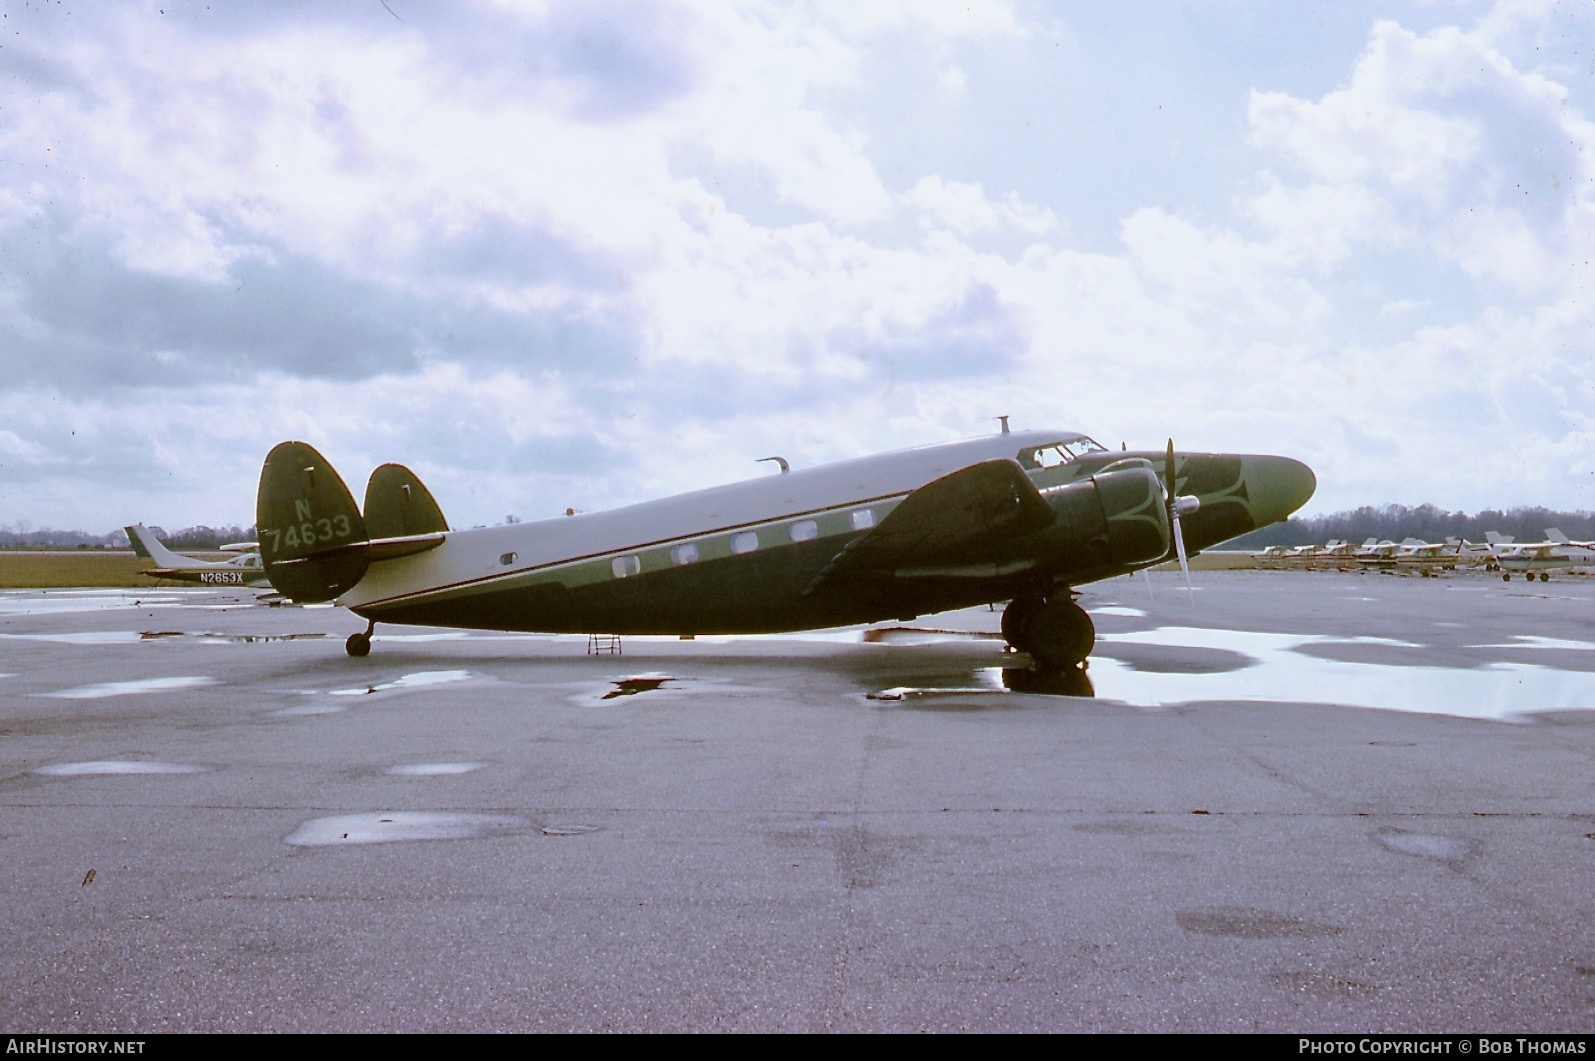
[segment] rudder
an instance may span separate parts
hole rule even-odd
[[[287,441],[274,446],[264,462],[257,497],[257,524],[261,556],[268,580],[277,591],[293,601],[315,603],[332,600],[359,582],[369,566],[367,526],[346,484],[324,457],[306,442]]]

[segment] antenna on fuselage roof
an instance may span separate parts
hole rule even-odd
[[[788,461],[784,458],[779,456],[772,456],[770,457],[756,459],[756,462],[773,462],[778,464],[781,473],[785,474],[791,471]]]
[[[1009,419],[1009,415],[1002,415],[992,418],[986,418],[988,422],[995,420],[1000,423],[1001,429],[1000,433],[1004,435],[1010,434]]]

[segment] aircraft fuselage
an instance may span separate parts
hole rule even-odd
[[[603,512],[448,533],[440,547],[373,565],[337,602],[371,621],[524,631],[689,634],[772,632],[846,625],[936,612],[1028,595],[1041,596],[1160,562],[1172,555],[1165,549],[1128,564],[1113,549],[1105,518],[1080,498],[1092,476],[1126,460],[1148,461],[1161,472],[1163,454],[1114,452],[1094,447],[1051,467],[1038,465],[1036,452],[1062,440],[1086,441],[1070,432],[1017,432],[892,453],[779,474]],[[1048,526],[1014,533],[996,533],[941,549],[932,542],[914,560],[844,578],[826,577],[831,567],[921,487],[981,461],[1016,460],[1057,517]],[[1198,551],[1286,516],[1310,496],[1314,481],[1307,467],[1285,457],[1186,453],[1177,459],[1175,493],[1199,497],[1200,509],[1182,520],[1187,549]]]

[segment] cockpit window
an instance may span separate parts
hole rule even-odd
[[[1106,448],[1088,437],[1082,435],[1022,451],[1018,456],[1020,464],[1027,469],[1045,469],[1057,467],[1070,462],[1078,457],[1088,453],[1105,452]]]

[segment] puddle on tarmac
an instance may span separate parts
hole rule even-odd
[[[144,775],[159,774],[189,774],[206,772],[209,768],[195,765],[154,762],[105,760],[98,761],[63,763],[37,768],[33,773],[48,776]]]
[[[388,768],[386,773],[396,776],[415,777],[455,776],[483,769],[488,764],[481,762],[446,762],[444,763],[421,763],[396,765]]]
[[[320,703],[306,704],[278,710],[270,713],[272,717],[281,717],[286,718],[325,715],[340,713],[347,710],[346,704],[321,702]]]
[[[442,670],[411,673],[389,681],[363,687],[332,690],[327,695],[340,696],[361,696],[399,689],[409,689],[466,680],[472,676],[467,670]]]
[[[177,591],[146,593],[124,590],[51,591],[17,591],[0,593],[0,615],[19,616],[58,614],[136,608],[170,607],[180,605],[194,596]]]
[[[99,631],[87,632],[0,634],[0,640],[8,639],[71,644],[113,644],[190,639],[206,644],[237,644],[260,643],[306,639],[322,639],[330,636],[324,633],[297,633],[266,635],[234,635],[212,632],[161,631]]]
[[[217,678],[199,676],[180,676],[91,684],[57,692],[36,694],[47,697],[69,699],[97,699],[117,696],[153,693],[203,687],[220,684]]]
[[[1513,635],[1513,641],[1506,643],[1481,645],[1476,647],[1493,648],[1525,648],[1542,649],[1595,650],[1595,643],[1544,637],[1533,635]]]
[[[307,821],[285,839],[285,843],[294,846],[333,846],[428,840],[470,839],[513,832],[529,824],[523,819],[505,815],[428,812],[374,812],[320,818]]]
[[[7,634],[0,634],[0,640],[19,640],[71,644],[96,644],[135,643],[141,640],[141,634],[135,631],[100,631],[96,632]]]
[[[1375,833],[1374,838],[1376,842],[1387,849],[1397,853],[1455,863],[1464,859],[1472,852],[1468,841],[1439,835],[1414,832],[1393,828],[1382,828]]]
[[[325,639],[331,635],[319,632],[260,635],[233,635],[218,633],[198,633],[166,632],[146,632],[141,634],[141,640],[152,640],[176,637],[192,637],[205,644],[249,644],[316,639]]]
[[[1399,640],[1167,627],[1104,637],[1098,642],[1106,653],[1116,646],[1146,646],[1123,660],[1106,654],[1093,655],[1088,671],[1050,674],[1028,669],[989,667],[972,671],[969,684],[934,681],[866,694],[868,699],[903,701],[942,697],[1028,692],[1107,699],[1137,706],[1155,707],[1202,701],[1247,701],[1332,704],[1500,721],[1521,721],[1530,713],[1595,708],[1595,674],[1501,661],[1470,668],[1344,662],[1309,654],[1301,649],[1338,644],[1374,645],[1402,649],[1423,647]],[[1224,666],[1207,666],[1192,650],[1224,654]],[[1166,648],[1169,666],[1157,666],[1148,654]],[[1541,647],[1541,639],[1532,639],[1529,647]]]
[[[599,697],[604,700],[658,690],[667,682],[677,681],[674,677],[662,675],[646,675],[629,677],[615,680],[612,684],[616,687]]]

